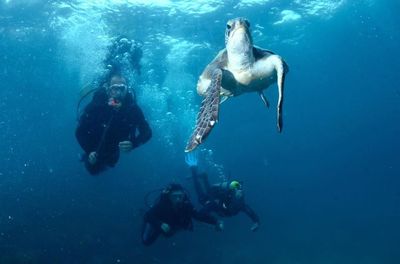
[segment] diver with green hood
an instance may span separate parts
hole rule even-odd
[[[256,231],[259,227],[260,222],[259,218],[252,208],[245,202],[243,189],[242,187],[242,183],[236,180],[228,181],[211,185],[208,180],[208,175],[204,173],[198,174],[198,160],[195,152],[186,153],[185,161],[190,168],[194,184],[194,187],[197,194],[199,203],[203,206],[202,211],[209,213],[213,212],[222,217],[229,217],[237,215],[240,212],[244,212],[253,222],[251,229],[251,231]]]

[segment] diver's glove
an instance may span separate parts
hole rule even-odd
[[[219,220],[218,220],[215,226],[217,232],[218,231],[220,232],[224,230],[224,225],[223,221]]]
[[[160,225],[162,231],[167,234],[168,233],[170,232],[170,226],[166,223],[162,223],[161,226]]]
[[[252,225],[251,230],[253,232],[257,231],[259,227],[259,224],[260,223],[256,222]]]
[[[133,148],[133,143],[130,141],[123,141],[119,143],[119,147],[122,152],[128,152],[132,150]]]
[[[98,156],[97,152],[93,151],[94,152],[90,152],[88,156],[88,162],[92,165],[94,165],[97,161],[97,156]]]

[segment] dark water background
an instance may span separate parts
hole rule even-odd
[[[180,9],[173,15],[165,8],[123,5],[80,13],[78,1],[67,3],[68,8],[60,8],[60,1],[1,1],[0,7],[0,263],[325,263],[400,263],[400,163],[399,144],[400,88],[398,78],[400,68],[398,1],[346,1],[330,14],[308,15],[304,12],[300,20],[274,25],[281,10],[291,9],[301,13],[297,1],[277,1],[235,9],[236,1],[227,1],[216,11],[203,14],[187,14]],[[188,169],[183,160],[183,148],[191,129],[200,99],[192,94],[184,96],[188,90],[194,90],[197,77],[202,69],[223,45],[223,33],[226,20],[238,16],[246,16],[253,25],[260,24],[262,35],[254,35],[255,43],[283,55],[290,67],[285,90],[284,133],[277,134],[275,124],[276,86],[267,91],[272,107],[267,111],[254,93],[228,100],[221,108],[220,121],[200,154],[201,169],[208,172],[213,182],[230,173],[234,177],[244,180],[247,200],[260,216],[262,225],[257,233],[250,232],[251,222],[243,215],[225,220],[225,232],[219,233],[204,225],[196,224],[194,232],[183,232],[170,239],[160,239],[151,248],[143,248],[139,239],[144,194],[174,180],[192,190]],[[95,32],[81,30],[77,25],[85,21],[87,27],[100,25],[95,21],[88,24],[90,14],[101,14],[103,33],[110,37],[123,33],[144,42],[143,72],[138,81],[139,102],[153,127],[154,135],[150,142],[128,155],[122,156],[117,167],[97,177],[89,176],[78,159],[80,149],[74,138],[77,95],[86,78],[98,70],[88,62],[99,58],[79,55],[93,55],[100,40],[90,38]],[[210,47],[187,50],[184,46],[175,50],[156,37],[158,33],[194,43],[208,42]],[[167,64],[168,54],[188,53],[181,60]],[[82,21],[60,21],[81,14]],[[307,1],[315,5],[337,1]],[[183,75],[186,79],[184,87],[179,86]],[[189,115],[183,115],[184,109],[190,109]]]

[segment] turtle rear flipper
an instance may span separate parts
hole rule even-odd
[[[196,122],[196,126],[185,149],[185,152],[189,152],[193,150],[200,144],[204,141],[204,139],[208,136],[215,124],[218,120],[220,97],[222,74],[222,70],[218,68],[213,71],[211,78],[211,82],[208,88],[207,87],[206,95],[202,102],[197,118]]]
[[[263,91],[260,91],[259,94],[264,104],[267,108],[269,108],[269,104],[270,105],[268,100],[264,94]]]

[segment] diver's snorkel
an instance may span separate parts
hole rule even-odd
[[[108,105],[114,108],[118,108],[121,107],[122,103],[117,99],[112,97],[110,99],[109,97]]]

